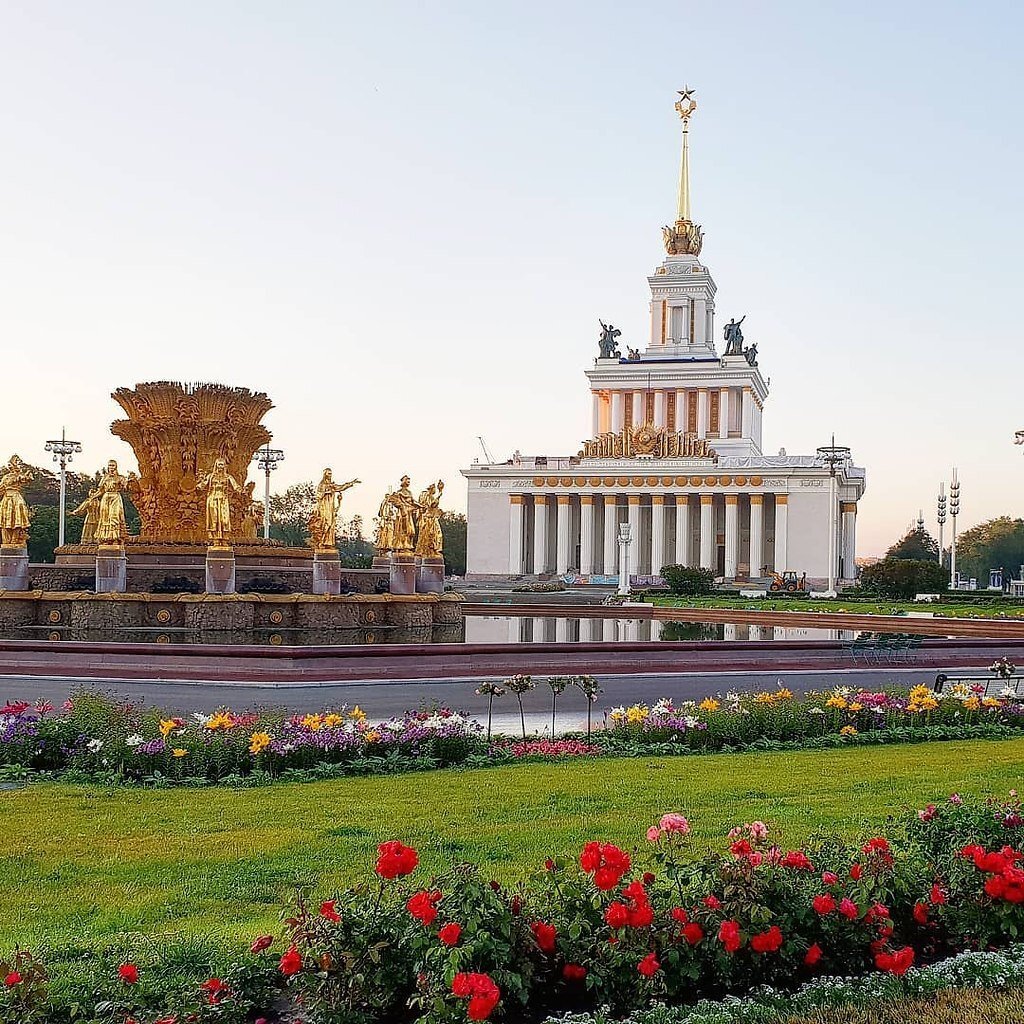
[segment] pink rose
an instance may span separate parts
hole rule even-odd
[[[655,843],[659,841],[661,834],[660,829],[656,826],[652,825],[646,832],[646,837],[650,842]]]
[[[659,824],[659,828],[663,831],[671,833],[673,832],[685,835],[689,833],[691,829],[690,823],[686,817],[677,813],[667,813],[661,817]]]

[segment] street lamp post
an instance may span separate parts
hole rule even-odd
[[[817,451],[818,458],[828,467],[830,475],[829,504],[828,582],[828,594],[835,594],[838,529],[837,513],[836,472],[837,468],[849,460],[851,453],[850,447],[836,446],[833,434],[830,445],[819,447]]]
[[[283,450],[271,448],[268,441],[266,446],[258,450],[253,458],[264,472],[265,476],[264,525],[264,540],[270,540],[270,474],[285,457]]]
[[[619,578],[618,595],[627,597],[630,593],[630,575],[629,556],[631,536],[631,525],[627,522],[619,524]]]
[[[944,527],[947,516],[947,499],[945,493],[945,483],[940,481],[937,503],[938,538],[939,556],[939,564],[941,567],[943,560],[943,545]]]
[[[62,547],[65,542],[66,472],[67,465],[73,461],[73,455],[82,453],[82,447],[80,442],[68,440],[63,427],[61,440],[51,440],[46,442],[45,451],[53,453],[53,461],[59,463],[59,478],[60,482],[58,547]]]
[[[956,543],[957,517],[959,512],[960,500],[960,485],[957,474],[957,470],[954,466],[952,473],[952,478],[950,486],[949,509],[951,520],[951,560],[950,571],[951,587],[957,588],[956,552],[957,554]]]

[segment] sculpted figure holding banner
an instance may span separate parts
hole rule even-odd
[[[418,502],[420,508],[418,526],[418,535],[415,554],[428,558],[442,558],[443,538],[439,520],[441,515],[440,502],[444,488],[444,482],[439,480],[436,485],[432,483],[419,495]]]
[[[98,520],[98,514],[100,502],[100,491],[96,489],[89,492],[87,497],[71,514],[77,516],[85,516],[82,531],[80,542],[84,544],[95,543]]]
[[[232,534],[229,501],[229,492],[241,493],[241,488],[235,479],[227,472],[227,462],[222,456],[215,461],[213,470],[197,481],[196,489],[201,492],[206,492],[206,518],[208,538],[213,546],[220,547],[227,546]]]
[[[111,459],[101,477],[97,490],[99,497],[96,516],[95,539],[101,545],[121,545],[127,536],[127,529],[124,510],[123,493],[128,483],[127,478],[119,474],[117,462]]]
[[[22,493],[23,487],[32,480],[33,474],[24,464],[17,455],[12,455],[8,463],[0,473],[0,532],[3,547],[22,548],[26,547],[29,527],[29,510]]]
[[[417,518],[420,511],[420,506],[409,489],[410,479],[406,474],[401,480],[400,488],[388,496],[387,501],[391,507],[393,515],[392,536],[392,549],[398,552],[412,552],[414,548]]]
[[[325,468],[316,493],[316,504],[309,521],[309,529],[312,546],[319,550],[327,550],[337,547],[337,514],[343,492],[361,481],[357,478],[342,484],[333,483],[331,468]]]

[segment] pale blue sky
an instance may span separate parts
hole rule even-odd
[[[112,454],[131,464],[127,449],[108,434],[114,387],[151,379],[214,380],[266,390],[278,406],[266,420],[287,453],[277,484],[313,477],[325,465],[364,480],[344,509],[372,515],[382,489],[409,471],[415,486],[443,475],[453,507],[466,501],[458,469],[478,454],[478,433],[496,453],[572,454],[590,427],[585,370],[596,351],[598,316],[622,326],[627,345],[645,342],[649,273],[662,257],[660,227],[673,217],[679,129],[671,104],[684,82],[698,89],[691,158],[694,216],[705,228],[704,258],[718,283],[718,321],[742,314],[773,388],[764,416],[767,451],[809,452],[834,432],[868,470],[859,554],[879,553],[923,505],[932,526],[935,487],[954,460],[962,467],[964,527],[997,512],[1020,513],[1024,468],[1011,434],[1024,423],[1018,302],[1021,273],[1021,7],[1008,3],[578,3],[460,4],[265,2],[0,2],[0,321],[5,359],[2,451],[41,462],[41,444],[64,424],[88,446],[77,465],[91,470]]]

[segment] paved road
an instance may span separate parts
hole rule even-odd
[[[257,686],[247,683],[187,683],[152,680],[102,682],[56,678],[7,676],[0,678],[0,699],[48,700],[59,706],[75,689],[90,689],[118,695],[126,699],[185,712],[208,711],[227,705],[234,710],[270,706],[303,711],[359,704],[372,720],[380,720],[420,706],[441,703],[460,708],[477,717],[486,716],[486,700],[474,693],[480,679],[362,681],[313,685]],[[781,684],[796,692],[842,686],[874,688],[888,684],[907,685],[934,680],[935,670],[900,667],[884,669],[852,669],[832,671],[786,671],[761,674],[735,673],[598,676],[603,692],[595,707],[595,720],[600,721],[604,708],[640,701],[652,702],[666,695],[678,701],[734,690],[772,689]],[[541,681],[540,688],[524,697],[528,728],[540,730],[550,721],[550,692]],[[558,728],[575,726],[585,721],[585,702],[579,692],[568,692],[559,699]],[[510,695],[495,703],[495,728],[511,731],[519,727],[518,706]]]

